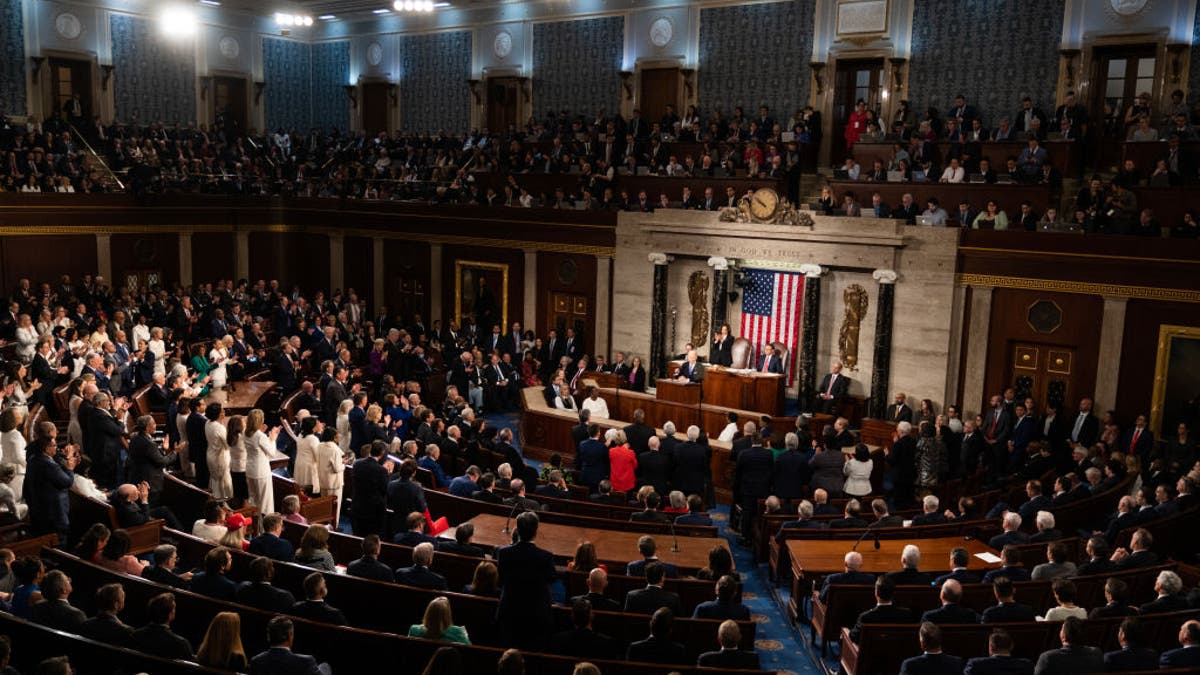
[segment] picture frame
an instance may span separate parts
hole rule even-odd
[[[1160,325],[1150,419],[1150,429],[1161,438],[1172,437],[1179,422],[1187,422],[1193,431],[1200,420],[1200,371],[1194,365],[1200,362],[1200,327],[1171,325]]]
[[[455,260],[455,288],[454,317],[462,324],[464,318],[469,315],[475,319],[480,335],[490,333],[491,325],[481,325],[481,320],[489,324],[499,322],[502,333],[508,330],[509,264],[481,261]],[[484,280],[485,295],[483,304],[480,304],[480,280]]]

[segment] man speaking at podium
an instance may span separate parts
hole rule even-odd
[[[678,370],[676,380],[682,382],[699,383],[703,381],[705,372],[703,364],[698,361],[698,355],[694,348],[688,350],[685,360]]]
[[[782,374],[783,370],[782,359],[774,353],[774,347],[771,343],[767,343],[764,347],[764,353],[759,358],[756,370],[763,373],[769,373]]]

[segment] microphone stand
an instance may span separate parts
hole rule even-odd
[[[865,538],[868,534],[874,532],[874,549],[879,550],[881,546],[877,529],[872,525],[868,525],[864,531],[856,541],[852,548],[852,552],[856,551],[858,546]]]
[[[510,522],[513,516],[521,505],[520,498],[514,496],[514,502],[513,507],[506,518],[505,525],[502,531],[502,533],[507,535],[511,533],[510,526]]]
[[[680,550],[673,521],[668,522],[669,527],[673,540],[673,544],[671,550],[672,553],[679,553]]]

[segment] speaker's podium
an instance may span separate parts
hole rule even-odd
[[[699,405],[701,401],[702,387],[701,383],[681,382],[676,380],[663,378],[656,381],[656,398],[663,401],[679,403],[689,405]],[[708,401],[708,402],[716,405],[716,401]]]
[[[784,412],[785,377],[781,374],[767,373],[745,369],[734,369],[720,366],[706,365],[704,373],[704,379],[701,385],[671,381],[674,385],[698,389],[703,388],[703,403],[729,408],[759,412],[771,416],[782,416]],[[670,387],[665,395],[661,385],[667,380],[659,380],[657,397],[661,400],[695,405],[700,402],[699,394]],[[680,362],[671,362],[670,369],[672,373],[680,366]],[[671,396],[680,396],[688,398],[668,398]]]

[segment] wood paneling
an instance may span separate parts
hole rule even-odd
[[[235,238],[232,232],[192,234],[191,240],[193,283],[201,283],[220,278],[231,279],[235,278]]]
[[[374,257],[373,240],[366,237],[358,237],[348,236],[343,238],[343,276],[345,287],[343,291],[353,288],[359,298],[365,300],[368,307],[373,307]]]
[[[115,234],[111,236],[110,244],[112,273],[114,278],[111,283],[114,287],[120,283],[127,271],[158,271],[164,283],[171,284],[179,281],[179,237],[174,233],[149,233],[145,234]]]
[[[434,317],[445,320],[454,313],[455,273],[456,261],[475,261],[504,264],[508,264],[508,292],[507,315],[509,323],[524,316],[524,286],[525,282],[524,253],[519,250],[453,246],[445,245],[442,250],[441,294],[444,317]],[[490,332],[490,327],[480,327],[480,332]]]
[[[1124,425],[1131,423],[1137,414],[1148,414],[1153,391],[1159,329],[1162,324],[1200,327],[1200,304],[1184,303],[1173,303],[1144,300],[1129,300],[1126,309],[1116,404],[1119,420]]]
[[[963,401],[963,406],[969,409],[986,409],[986,399],[1012,384],[1006,378],[1010,352],[1016,342],[1034,343],[1075,348],[1076,362],[1071,378],[1074,393],[1068,395],[1067,408],[1074,407],[1079,397],[1092,395],[1095,385],[1104,300],[1097,296],[1029,291],[997,288],[993,295],[988,348],[986,364],[964,364],[964,367],[986,367],[984,401]],[[1041,300],[1053,301],[1061,310],[1061,324],[1053,332],[1045,333],[1035,331],[1028,322],[1029,307]]]
[[[69,274],[74,281],[84,274],[94,274],[97,269],[97,250],[95,237],[91,234],[74,235],[22,236],[10,236],[0,237],[0,277],[3,281],[3,289],[6,294],[16,287],[20,278],[29,278],[35,286],[42,281],[56,282],[64,274]]]
[[[251,232],[248,237],[249,245],[249,271],[252,279],[278,279],[283,288],[290,288],[294,285],[299,285],[303,288],[328,288],[330,260],[328,238],[325,234],[292,232]]]
[[[384,302],[391,315],[399,314],[406,318],[419,311],[426,320],[428,326],[432,326],[432,322],[443,317],[431,317],[430,306],[432,289],[431,280],[430,245],[423,242],[392,240],[384,240],[384,274],[385,293]]]
[[[585,350],[590,352],[596,343],[595,338],[597,327],[595,321],[597,270],[597,260],[595,256],[540,252],[537,259],[537,270],[538,326],[534,329],[541,335],[545,335],[551,326],[550,318],[552,298],[555,293],[586,297],[587,304],[584,335]],[[607,302],[608,298],[598,299]]]

